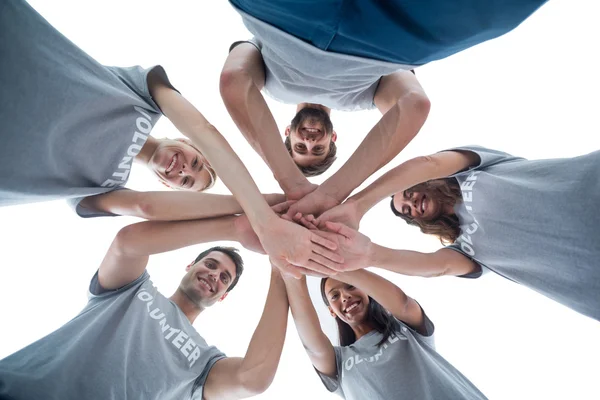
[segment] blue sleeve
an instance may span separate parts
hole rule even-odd
[[[111,217],[120,215],[104,211],[84,207],[80,204],[85,198],[90,196],[85,196],[83,197],[76,197],[65,199],[70,208],[80,217],[85,218],[104,217],[108,216]],[[107,193],[113,190],[125,190],[126,188],[122,186],[118,186],[107,191],[104,193]],[[102,192],[97,194],[103,194]]]

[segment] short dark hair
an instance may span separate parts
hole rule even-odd
[[[214,251],[220,252],[226,255],[234,262],[236,270],[236,276],[232,281],[226,292],[230,291],[235,287],[238,282],[240,277],[243,272],[244,267],[242,258],[239,254],[237,249],[233,247],[215,246],[204,251],[197,256],[193,264],[195,264],[199,261],[205,257],[210,253]]]
[[[329,151],[326,157],[320,162],[312,165],[306,166],[297,166],[305,177],[312,177],[317,176],[321,174],[327,170],[333,163],[336,159],[337,148],[335,142],[332,140],[330,143]],[[293,156],[293,154],[290,139],[288,135],[285,139],[284,143],[291,157]]]
[[[376,346],[381,347],[393,333],[400,331],[400,325],[396,319],[382,306],[369,295],[369,304],[367,313],[367,317],[376,331],[382,334],[382,338]],[[336,316],[335,320],[338,328],[340,346],[348,346],[352,344],[356,341],[356,335],[349,325]],[[328,278],[321,278],[320,289],[322,299],[326,306],[329,306],[329,302],[325,293],[325,284]]]

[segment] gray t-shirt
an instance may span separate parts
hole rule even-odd
[[[265,83],[263,91],[275,100],[285,103],[296,104],[305,102],[321,104],[332,109],[349,111],[375,108],[373,100],[381,77],[402,70],[410,70],[417,66],[399,64],[338,53],[324,51],[246,13],[236,8],[248,30],[255,36],[249,41],[260,50],[265,68]]]
[[[163,400],[202,399],[203,386],[210,370],[217,361],[226,356],[216,348],[208,345],[193,327],[178,306],[158,292],[146,272],[136,280],[117,291],[104,291],[99,285],[96,274],[90,284],[90,299],[85,308],[73,319],[54,332],[0,361],[0,397],[15,400],[43,399],[48,400],[152,400]]]
[[[348,400],[379,400],[402,399],[411,400],[415,399],[426,400],[487,399],[484,395],[462,374],[435,351],[433,334],[434,326],[426,316],[424,336],[398,320],[399,330],[380,347],[376,347],[383,337],[381,333],[373,331],[362,337],[350,346],[334,346],[337,366],[337,377],[330,377],[317,371],[327,389]]]
[[[600,151],[577,157],[562,159],[528,160],[497,151],[474,146],[468,146],[451,150],[467,150],[479,155],[481,162],[476,166],[455,176],[461,186],[463,202],[455,208],[461,225],[461,236],[449,248],[457,251],[479,263],[484,271],[488,269],[504,277],[526,286],[572,309],[600,321],[600,213],[598,209],[600,202]]]
[[[98,63],[55,29],[24,1],[0,1],[0,119],[2,126],[2,145],[0,149],[0,206],[70,198],[75,206],[83,197],[110,191],[125,184],[128,178],[134,156],[138,154],[162,112],[149,95],[146,77],[151,69],[106,67]],[[154,67],[167,83],[166,75],[161,67]],[[80,214],[86,217],[86,210],[80,210]]]

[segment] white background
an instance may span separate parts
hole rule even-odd
[[[597,93],[600,88],[598,74],[599,2],[592,0],[552,0],[511,34],[419,69],[417,73],[432,102],[431,116],[417,138],[387,167],[374,176],[411,157],[463,144],[478,144],[530,158],[569,157],[600,149]],[[600,324],[511,282],[492,275],[473,281],[451,278],[420,279],[384,273],[424,306],[436,326],[437,350],[492,399],[600,399]],[[125,66],[163,64],[174,85],[224,134],[250,170],[262,192],[280,191],[267,167],[249,147],[228,116],[218,94],[219,73],[231,42],[250,37],[237,14],[226,1],[115,1],[92,2],[36,0],[32,5],[69,38],[103,64]],[[117,230],[136,220],[122,217],[85,220],[77,218],[63,202],[0,208],[0,359],[49,333],[71,319],[85,305],[87,285]],[[243,355],[263,308],[270,268],[266,257],[242,250],[247,266],[239,285],[224,302],[203,313],[194,325],[208,341],[234,357]],[[291,321],[284,351],[275,382],[260,399],[330,398],[309,363]],[[432,252],[440,245],[392,216],[385,201],[366,215],[360,229],[381,245]],[[200,245],[153,257],[148,268],[159,289],[168,296],[175,290],[187,264],[207,245]],[[377,111],[353,113],[333,112],[332,116],[338,135],[339,158],[336,168],[345,161],[380,115]],[[129,185],[135,189],[160,191],[161,187],[148,172],[135,165]],[[281,130],[294,115],[294,108],[269,102]],[[154,137],[180,136],[164,117],[153,130]],[[316,301],[329,334],[335,333],[323,305]],[[572,206],[564,212],[577,212],[577,199],[587,193],[572,193]],[[221,182],[211,192],[227,193]],[[545,246],[543,235],[539,236],[539,246]]]

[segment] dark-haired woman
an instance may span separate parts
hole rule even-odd
[[[572,158],[539,160],[528,160],[481,147],[464,147],[410,160],[389,171],[367,188],[315,220],[322,228],[327,220],[331,229],[346,234],[346,251],[351,242],[356,242],[347,259],[355,259],[346,267],[352,269],[372,265],[409,275],[426,276],[451,275],[475,278],[488,270],[528,287],[584,315],[600,321],[600,155],[600,151]],[[426,233],[437,235],[442,242],[451,244],[433,253],[393,250],[369,244],[368,238],[340,224],[331,224],[331,221],[341,222],[355,229],[365,212],[378,202],[391,195],[394,213]]]
[[[338,326],[340,346],[334,346],[321,329],[317,314],[310,299],[305,279],[285,278],[291,310],[300,337],[312,363],[327,389],[346,399],[374,400],[405,399],[482,399],[486,398],[469,380],[435,351],[433,336],[434,326],[417,302],[405,294],[400,288],[376,274],[363,270],[338,274],[335,278],[326,278],[321,281],[321,296]]]

